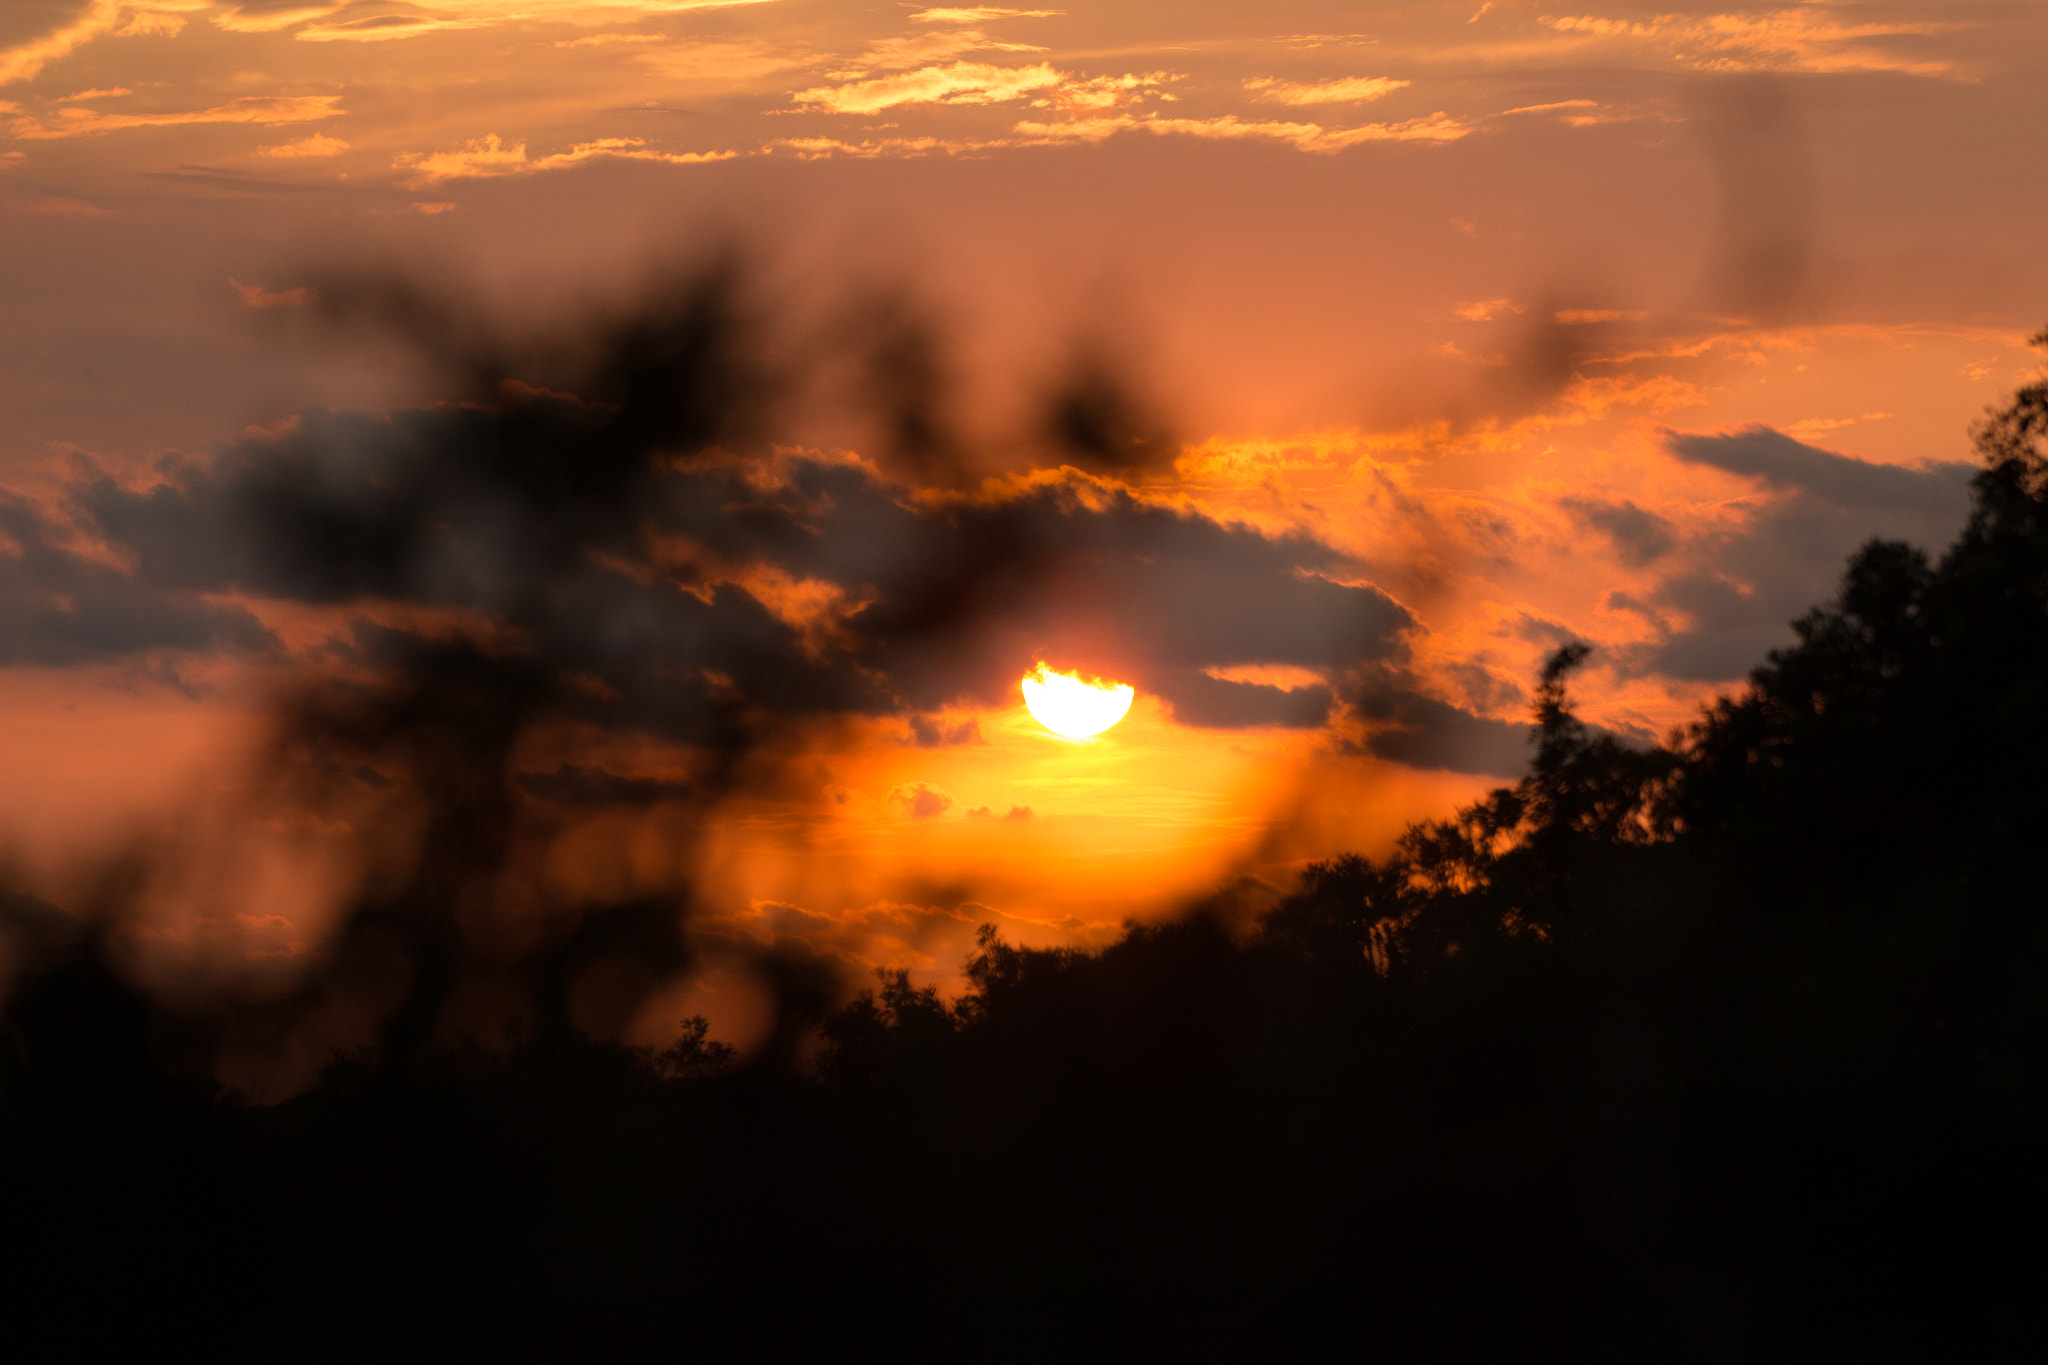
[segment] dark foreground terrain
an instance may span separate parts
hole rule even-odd
[[[822,1059],[797,1067],[792,1032],[746,1067],[697,1033],[656,1059],[547,1029],[512,1056],[429,1049],[337,1062],[313,1091],[268,1108],[231,1101],[165,1063],[177,1022],[120,981],[89,937],[16,984],[0,1072],[0,1215],[8,1345],[40,1357],[313,1360],[1207,1356],[1246,1358],[1962,1361],[2041,1358],[2048,1141],[2048,386],[2027,389],[1978,433],[1985,464],[1968,528],[1938,565],[1905,546],[1873,542],[1850,563],[1838,601],[1799,622],[1799,639],[1665,750],[1630,749],[1579,724],[1565,690],[1583,650],[1560,650],[1542,676],[1531,775],[1446,822],[1415,827],[1391,859],[1330,862],[1252,931],[1200,911],[1092,954],[1018,950],[985,933],[965,998],[946,1002],[899,979],[822,1019]],[[51,911],[18,896],[7,910],[24,943]]]

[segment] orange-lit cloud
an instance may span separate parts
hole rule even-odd
[[[321,134],[314,134],[291,142],[258,147],[259,155],[276,158],[326,158],[340,155],[349,149],[350,144],[346,141]]]
[[[1308,152],[1327,153],[1368,142],[1397,141],[1450,142],[1471,134],[1471,126],[1440,112],[1411,120],[1334,129],[1311,123],[1240,119],[1236,114],[1203,119],[1131,116],[1083,118],[1057,123],[1027,121],[1016,124],[1015,132],[1026,141],[1047,142],[1073,141],[1096,142],[1125,131],[1142,131],[1160,135],[1177,135],[1216,140],[1260,140],[1281,142]]]
[[[114,114],[76,107],[58,109],[55,120],[20,117],[11,122],[11,130],[16,137],[32,140],[56,139],[139,128],[170,127],[209,124],[251,124],[269,126],[319,120],[342,115],[339,95],[313,95],[305,96],[249,96],[207,109],[139,114]]]
[[[913,21],[931,23],[974,24],[998,18],[1041,18],[1056,17],[1066,13],[1061,10],[1021,10],[982,6],[963,8],[928,8],[914,12],[910,17]]]
[[[404,183],[414,187],[438,184],[452,179],[496,177],[562,169],[595,159],[606,158],[686,165],[729,160],[737,154],[731,151],[671,153],[648,149],[640,138],[606,138],[571,146],[570,150],[530,160],[524,143],[506,144],[497,134],[472,140],[459,150],[433,153],[407,153],[397,158],[395,165],[412,173]]]
[[[8,48],[0,48],[0,85],[33,78],[48,63],[67,54],[77,46],[111,30],[118,19],[122,8],[121,0],[91,0],[90,4],[69,24],[44,34],[28,38]]]
[[[945,66],[936,66],[830,87],[816,87],[795,93],[795,102],[835,113],[865,114],[913,103],[984,104],[1006,102],[1059,84],[1063,77],[1047,63],[1015,68],[961,62]]]
[[[231,4],[212,16],[212,23],[232,33],[268,33],[290,29],[298,40],[312,42],[356,41],[373,42],[522,23],[549,22],[595,25],[709,9],[734,8],[775,2],[771,0],[440,0],[429,7],[404,0],[315,0],[301,4]]]
[[[1667,52],[1686,65],[1707,71],[1782,70],[1822,73],[1861,71],[1890,71],[1922,75],[1956,75],[1957,65],[1948,59],[1915,55],[1895,40],[1937,35],[1963,26],[1954,22],[1913,20],[1855,23],[1833,18],[1823,6],[1810,5],[1755,15],[1724,13],[1694,19],[1666,14],[1642,21],[1590,16],[1542,17],[1537,21],[1561,33],[1608,39],[1642,39]]]
[[[1307,84],[1294,83],[1272,78],[1256,78],[1245,81],[1246,88],[1256,91],[1263,97],[1294,105],[1359,102],[1376,100],[1410,85],[1408,80],[1374,77],[1351,77]]]
[[[47,65],[68,55],[75,49],[103,35],[126,37],[173,36],[185,26],[185,14],[205,9],[212,0],[162,0],[143,6],[131,6],[128,0],[89,0],[69,23],[23,39],[8,47],[0,47],[0,85],[32,79]]]

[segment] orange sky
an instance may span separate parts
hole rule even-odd
[[[25,874],[56,888],[93,852],[141,831],[217,843],[250,753],[266,699],[343,627],[248,590],[148,584],[149,564],[79,509],[98,476],[137,495],[245,439],[289,443],[296,413],[396,410],[448,396],[408,354],[312,325],[305,285],[339,267],[386,266],[464,285],[513,330],[592,306],[626,307],[656,265],[720,239],[744,248],[780,355],[812,355],[879,297],[931,327],[960,463],[946,479],[891,460],[875,425],[832,397],[847,375],[821,361],[759,477],[849,468],[905,506],[1006,508],[1053,496],[1095,518],[1119,496],[1249,536],[1228,543],[1323,585],[1288,612],[1368,598],[1403,616],[1397,653],[1347,656],[1304,616],[1288,651],[1212,639],[1170,664],[1117,616],[1023,621],[990,652],[1057,640],[1141,684],[1133,715],[1093,745],[1063,745],[978,681],[888,711],[806,721],[804,781],[734,798],[688,832],[653,814],[592,817],[544,855],[567,877],[698,886],[703,943],[801,940],[856,965],[899,964],[944,979],[983,919],[1031,941],[1084,940],[1248,876],[1274,887],[1304,858],[1385,841],[1511,773],[1530,678],[1544,651],[1571,637],[1599,647],[1582,687],[1594,720],[1656,737],[1789,636],[1785,621],[1828,592],[1845,553],[1874,533],[1940,546],[1962,519],[1968,422],[2037,364],[2022,340],[2048,317],[2040,225],[2048,216],[2048,16],[2034,3],[1529,4],[1083,3],[1045,10],[683,0],[151,0],[13,0],[0,19],[0,511],[0,765],[0,826]],[[162,932],[270,964],[304,950],[358,865],[277,833],[263,875],[186,877]],[[1126,383],[1169,447],[1142,469],[1057,472],[1034,413],[1081,357]],[[245,608],[283,643],[263,656],[171,630],[50,634],[88,560],[151,588],[143,613]],[[705,569],[793,629],[828,631],[860,601],[861,581],[766,556]],[[610,738],[607,763],[648,774],[684,759]],[[746,989],[714,973],[664,1001],[725,1007]],[[1237,591],[1198,547],[1182,567],[1190,594]],[[1256,708],[1331,695],[1322,723]],[[1085,600],[1082,572],[1051,573],[1047,601]]]

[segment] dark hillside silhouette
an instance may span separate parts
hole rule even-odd
[[[1243,1358],[1978,1361],[2037,1358],[2047,1325],[2037,1247],[2048,1199],[2048,383],[2025,388],[1976,432],[1984,462],[1968,527],[1938,563],[1899,543],[1872,542],[1849,563],[1839,598],[1797,622],[1798,638],[1664,749],[1629,748],[1578,720],[1567,688],[1587,649],[1560,648],[1541,673],[1530,775],[1446,820],[1414,826],[1389,858],[1324,862],[1248,936],[1202,909],[1093,953],[1020,949],[985,929],[957,1001],[894,977],[824,1018],[815,1066],[795,1066],[795,1036],[741,1067],[697,1026],[657,1058],[550,1027],[509,1056],[425,1044],[343,1059],[310,1092],[270,1108],[227,1102],[181,1069],[178,1022],[145,1005],[49,907],[18,897],[4,911],[39,952],[10,999],[0,1110],[10,1340],[62,1359],[119,1349],[267,1360],[653,1358]],[[792,964],[786,1002],[822,998]],[[601,923],[632,931],[632,906]]]

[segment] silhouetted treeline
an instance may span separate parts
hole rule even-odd
[[[163,1067],[165,1024],[87,952],[18,984],[0,1101],[10,1337],[64,1358],[121,1348],[260,1359],[1101,1357],[1888,1361],[2038,1359],[2044,1321],[2038,1244],[2048,1188],[2048,385],[2031,386],[1983,425],[1973,516],[1943,560],[1875,541],[1850,563],[1839,599],[1797,623],[1798,638],[1666,749],[1629,748],[1578,720],[1566,688],[1586,649],[1560,649],[1542,672],[1530,775],[1450,819],[1413,827],[1391,857],[1323,863],[1260,925],[1199,911],[1092,953],[1018,949],[984,930],[964,997],[949,1001],[898,976],[827,1017],[814,1067],[792,1067],[793,1042],[741,1067],[697,1026],[659,1058],[550,1033],[510,1056],[440,1048],[397,1068],[369,1054],[331,1067],[316,1090],[271,1108],[232,1103]],[[52,912],[21,900],[8,913],[24,925]]]

